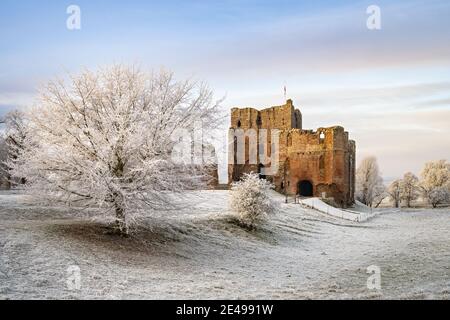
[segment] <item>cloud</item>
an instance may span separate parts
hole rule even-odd
[[[383,29],[379,31],[369,31],[366,27],[366,2],[348,7],[341,7],[306,15],[293,13],[289,16],[246,24],[244,23],[241,29],[231,30],[232,36],[212,35],[210,41],[202,42],[202,39],[192,38],[194,45],[200,45],[204,49],[192,56],[187,49],[184,59],[200,69],[208,69],[211,73],[219,72],[223,75],[233,76],[237,72],[255,77],[268,75],[272,72],[288,74],[309,73],[329,73],[408,66],[450,65],[450,29],[447,17],[450,13],[450,5],[442,2],[415,2],[410,3],[382,4]]]

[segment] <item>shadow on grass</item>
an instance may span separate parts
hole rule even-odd
[[[162,253],[183,255],[188,252],[200,252],[214,250],[215,246],[225,246],[231,249],[239,247],[248,242],[255,243],[261,242],[265,244],[277,245],[276,234],[269,228],[270,222],[264,223],[257,227],[248,228],[244,226],[236,219],[231,216],[223,215],[186,222],[157,219],[147,221],[141,225],[132,229],[130,235],[125,237],[115,232],[113,226],[104,222],[85,220],[60,220],[45,226],[45,232],[57,241],[71,245],[79,245],[95,250],[125,251],[131,253],[140,253],[153,254]]]
[[[176,247],[182,243],[183,235],[175,230],[163,226],[141,227],[134,229],[130,235],[125,237],[115,232],[113,226],[107,223],[95,221],[83,220],[77,220],[75,221],[63,221],[46,226],[46,232],[62,242],[69,242],[73,244],[81,244],[82,246],[97,250],[99,249],[115,251],[125,251],[131,253],[150,253],[170,251],[171,247]]]

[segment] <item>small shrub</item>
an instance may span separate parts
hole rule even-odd
[[[269,192],[273,185],[265,179],[260,179],[258,174],[251,173],[249,174],[245,174],[241,180],[232,184],[230,204],[231,208],[236,215],[239,221],[243,226],[251,228],[255,227],[257,223],[265,219],[270,214],[275,212],[275,205],[270,197]]]

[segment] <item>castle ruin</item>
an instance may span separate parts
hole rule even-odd
[[[276,106],[261,110],[250,108],[232,108],[231,113],[231,134],[239,129],[247,130],[252,129],[258,133],[263,129],[267,129],[267,147],[262,146],[269,157],[273,143],[271,139],[271,130],[279,129],[278,153],[279,159],[277,170],[270,176],[261,176],[272,182],[278,192],[294,195],[333,198],[335,203],[342,207],[346,207],[354,203],[355,178],[355,142],[349,139],[348,133],[340,125],[326,128],[319,128],[315,131],[302,129],[302,115],[300,110],[294,108],[292,100],[287,100],[286,105]],[[245,159],[242,163],[235,161],[228,161],[228,177],[229,183],[239,180],[244,173],[256,172],[261,174],[268,165],[260,162],[260,155],[255,163],[250,160],[249,137],[245,136]],[[257,143],[259,151],[261,142],[258,134]],[[236,161],[237,148],[233,148],[234,157]]]

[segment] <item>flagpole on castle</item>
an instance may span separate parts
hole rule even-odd
[[[284,99],[286,102],[287,96],[286,82],[284,84]]]

